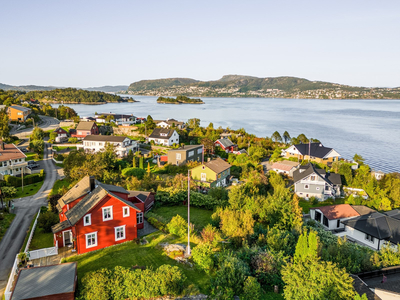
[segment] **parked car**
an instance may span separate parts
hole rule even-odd
[[[28,168],[32,169],[35,168],[39,167],[39,164],[37,162],[33,161],[28,161]]]

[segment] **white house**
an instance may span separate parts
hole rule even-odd
[[[155,123],[157,127],[168,128],[170,128],[174,126],[179,129],[184,129],[185,127],[185,123],[183,122],[178,121],[174,119],[169,119],[165,120],[154,120]]]
[[[174,144],[179,144],[179,136],[177,132],[173,129],[155,128],[152,133],[149,137],[148,140],[150,141],[154,141],[155,144],[160,145],[171,146]]]
[[[359,205],[352,206],[348,204],[337,204],[339,205],[334,205],[310,208],[310,218],[315,221],[320,223],[326,230],[339,230],[344,229],[345,225],[341,222],[343,221],[357,217],[361,215],[370,214],[376,211],[364,206],[357,206]]]
[[[136,117],[132,114],[124,114],[104,113],[100,113],[95,115],[96,121],[96,122],[101,123],[106,123],[107,121],[107,117],[109,117],[111,122],[113,122],[118,125],[122,125],[126,124],[130,125],[136,123]]]
[[[310,143],[306,144],[301,144],[293,145],[286,149],[282,150],[281,155],[287,158],[294,157],[303,160],[310,160],[315,161],[319,163],[323,163],[327,164],[339,160],[340,155],[337,151],[332,148],[325,147],[320,143]]]
[[[286,160],[282,160],[284,161],[275,162],[271,167],[271,169],[280,174],[284,174],[288,176],[293,177],[293,172],[298,169],[298,167],[301,165],[297,162],[290,161]]]
[[[13,144],[6,144],[0,139],[0,180],[4,180],[4,175],[10,175],[15,176],[23,174],[21,173],[27,174],[31,174],[31,170],[27,167],[26,156],[20,149]]]
[[[379,250],[382,249],[383,245],[387,244],[396,249],[398,244],[400,243],[400,210],[395,210],[383,213],[376,212],[347,220],[342,221],[345,231],[340,234],[340,236],[345,236],[350,240],[375,250]]]
[[[117,136],[97,135],[87,135],[83,140],[83,145],[77,145],[78,148],[82,148],[86,151],[90,151],[95,153],[104,150],[106,143],[114,144],[115,150],[118,156],[123,157],[127,155],[129,151],[136,152],[138,151],[138,146],[137,142],[126,137]]]
[[[321,169],[316,169],[313,164],[310,163],[305,166],[301,166],[300,168],[293,172],[293,178],[295,190],[295,193],[300,197],[307,199],[307,200],[312,197],[316,197],[320,200],[325,200],[331,198],[339,197],[341,193],[340,188],[342,184],[340,174],[328,173]]]

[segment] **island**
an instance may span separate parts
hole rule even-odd
[[[204,104],[204,103],[201,99],[197,98],[191,98],[184,96],[180,95],[175,98],[165,97],[160,97],[157,99],[157,103],[168,104]]]

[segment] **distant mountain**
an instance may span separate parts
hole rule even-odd
[[[143,80],[130,84],[128,88],[128,91],[139,91],[156,89],[177,86],[181,86],[190,84],[198,82],[198,80],[196,80],[188,78],[166,78],[168,79],[147,80]]]
[[[323,99],[400,99],[400,88],[374,88],[358,87],[327,82],[319,81],[311,81],[303,78],[291,77],[272,77],[262,78],[250,76],[236,75],[225,75],[221,79],[213,81],[198,81],[193,79],[183,78],[176,78],[152,80],[145,80],[132,83],[127,90],[129,94],[160,96],[175,96],[182,95],[192,97],[254,97],[277,98],[300,98]]]
[[[123,92],[127,91],[128,87],[127,85],[120,85],[116,86],[108,86],[94,87],[84,88],[85,90],[92,91],[97,91],[111,93],[117,93],[123,91]]]
[[[47,91],[57,89],[57,87],[49,86],[37,86],[33,85],[19,86],[13,86],[5,84],[0,83],[0,89],[7,90],[13,90],[29,92],[30,91]]]

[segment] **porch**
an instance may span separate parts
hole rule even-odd
[[[66,258],[73,256],[77,254],[76,252],[72,252],[72,247],[61,247],[63,248],[58,248],[58,254],[49,256],[41,257],[36,259],[32,259],[26,264],[31,265],[35,267],[40,266],[44,266],[58,264],[60,263],[61,259]]]

